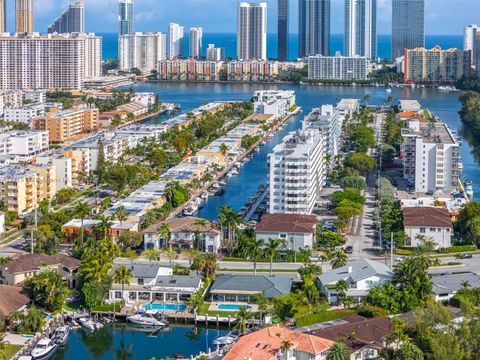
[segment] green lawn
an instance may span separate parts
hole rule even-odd
[[[72,312],[80,309],[81,305],[82,305],[80,301],[73,301],[75,302],[70,302],[63,305],[63,308],[64,310]]]
[[[210,316],[214,316],[218,315],[220,317],[226,317],[230,316],[235,319],[236,313],[235,311],[209,311],[208,309],[210,305],[209,301],[202,304],[202,306],[197,310],[197,314],[201,316],[204,315],[208,314]]]
[[[4,350],[6,359],[11,359],[17,352],[21,350],[23,346],[19,345],[7,345],[7,348]]]
[[[305,326],[313,324],[325,322],[337,319],[342,318],[347,315],[354,313],[354,311],[350,310],[334,310],[330,311],[326,310],[322,310],[316,312],[312,314],[307,314],[296,318],[296,326]]]

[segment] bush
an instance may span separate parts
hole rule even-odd
[[[358,314],[359,315],[368,318],[373,318],[387,316],[388,312],[384,309],[379,307],[368,305],[362,305],[357,308]]]
[[[443,254],[454,253],[467,252],[472,251],[476,251],[477,249],[478,248],[474,245],[461,245],[459,246],[453,246],[439,249],[438,252],[442,253]]]

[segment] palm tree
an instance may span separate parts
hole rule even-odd
[[[260,255],[262,250],[264,246],[264,241],[261,239],[257,239],[254,237],[250,237],[247,243],[247,255],[251,257],[253,261],[254,274],[256,277],[257,271],[257,256]]]
[[[0,256],[0,265],[3,265],[8,263],[12,261],[13,259],[9,256]]]
[[[133,277],[133,272],[131,268],[127,268],[124,264],[121,264],[114,272],[113,277],[114,281],[122,285],[122,301],[124,298],[124,291],[125,285],[129,286]]]
[[[168,246],[165,250],[165,254],[168,259],[169,259],[170,267],[172,267],[173,260],[175,260],[178,256],[178,254],[176,250],[170,246]]]
[[[223,143],[220,146],[219,150],[220,150],[221,155],[225,157],[228,153],[229,151],[229,147]]]
[[[106,241],[107,239],[108,230],[112,227],[113,224],[110,217],[108,217],[103,215],[99,218],[100,222],[97,226],[97,227],[101,232],[103,235],[103,240]]]
[[[4,333],[0,333],[0,359],[4,360],[8,360],[10,358],[8,357],[7,356],[7,349],[8,351],[10,347],[10,343],[7,341],[5,339],[6,334]]]
[[[327,356],[327,360],[349,360],[350,358],[349,352],[346,346],[343,342],[337,342],[330,348],[329,352]]]
[[[336,288],[337,297],[337,301],[338,303],[342,303],[345,307],[347,296],[346,294],[349,288],[349,286],[347,282],[343,279],[341,279],[336,283],[335,290]]]
[[[348,257],[343,250],[335,250],[329,254],[330,265],[331,265],[333,269],[336,269],[344,266],[347,265],[348,261]]]
[[[153,262],[151,261],[157,260],[160,256],[160,251],[159,251],[155,249],[150,249],[143,251],[142,255],[148,259],[151,264]]]
[[[281,243],[282,242],[278,239],[269,238],[269,239],[264,250],[265,255],[269,258],[270,264],[270,276],[274,275],[273,274],[273,261],[275,257],[276,257],[278,253],[278,249]]]
[[[290,350],[293,345],[293,343],[287,339],[286,339],[282,341],[280,349],[282,353],[283,353],[287,354],[289,350]]]
[[[80,228],[81,234],[81,244],[83,244],[84,236],[84,222],[85,218],[91,214],[91,207],[85,202],[81,202],[76,205],[74,211],[78,217],[79,216],[81,220],[81,230]]]
[[[169,245],[170,231],[170,224],[168,223],[162,223],[160,227],[157,232],[157,236],[160,238],[165,240],[164,246],[166,249]]]
[[[126,208],[122,205],[117,208],[114,213],[114,217],[119,221],[120,221],[121,228],[123,228],[123,222],[127,220],[129,215],[129,214]]]
[[[243,335],[245,335],[247,331],[247,327],[248,321],[252,316],[252,314],[243,306],[242,305],[236,315],[236,321],[237,325],[236,325]]]
[[[464,280],[460,282],[462,288],[465,289],[469,288],[471,286],[469,281],[468,280]]]
[[[194,221],[195,228],[194,232],[195,236],[195,242],[196,240],[198,250],[202,251],[206,251],[206,244],[202,243],[200,247],[200,238],[201,230],[205,230],[206,226],[208,225],[208,221],[206,219],[196,218]],[[205,235],[204,238],[205,240]]]
[[[229,206],[220,206],[219,221],[221,225],[223,233],[225,233],[225,228],[227,231],[227,240],[224,246],[231,255],[235,249],[236,246],[238,245],[235,240],[238,228],[239,225],[243,222],[243,218],[234,210]]]

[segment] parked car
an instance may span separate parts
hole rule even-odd
[[[466,254],[461,254],[459,257],[459,259],[469,259],[473,258],[473,255],[469,253],[464,253]]]
[[[352,254],[353,252],[353,246],[350,246],[350,245],[346,247],[345,252],[348,254]]]

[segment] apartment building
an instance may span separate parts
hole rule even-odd
[[[325,154],[325,140],[319,131],[314,129],[308,129],[289,133],[273,150],[269,157],[270,209],[269,213],[311,214],[317,202],[320,198],[320,193],[326,177]]]
[[[40,204],[41,201],[46,199],[50,201],[55,197],[57,190],[57,178],[56,165],[53,163],[47,163],[43,164],[38,164],[27,167],[27,171],[35,172],[37,178],[36,185],[36,203]]]
[[[22,106],[23,104],[23,96],[22,92],[18,91],[6,91],[0,90],[0,116],[3,116],[6,108],[18,108]]]
[[[49,137],[47,131],[12,131],[0,134],[0,155],[17,155],[21,157],[26,158],[36,155],[48,150],[49,146]]]
[[[48,33],[85,33],[85,11],[84,0],[77,0],[72,4],[48,27]]]
[[[81,134],[95,131],[99,126],[99,110],[96,108],[82,108],[78,109],[71,109],[60,111],[47,113],[45,117],[33,119],[32,124],[32,128],[39,130],[48,130],[50,143],[60,144],[72,141]]]
[[[356,56],[348,57],[342,56],[338,53],[334,56],[313,55],[308,57],[308,78],[313,79],[346,80],[366,80],[372,68],[370,62],[367,57]]]
[[[17,166],[9,166],[7,167],[0,168],[0,201],[3,201],[9,211],[15,211],[21,214],[31,212],[36,205],[37,197],[37,181],[39,181],[37,174],[33,171],[27,171],[25,168]]]
[[[326,154],[332,159],[337,156],[341,144],[342,124],[343,126],[344,117],[343,113],[331,105],[323,105],[319,108],[315,108],[303,119],[302,128],[306,129],[310,128],[319,130],[323,135],[326,142]]]
[[[122,70],[129,71],[134,68],[140,69],[143,72],[150,72],[157,69],[159,62],[166,59],[167,55],[166,53],[167,47],[166,34],[158,32],[146,32],[142,33],[138,32],[135,33],[123,35],[119,37],[119,47],[118,51],[119,63],[119,69]]]
[[[405,49],[404,58],[404,83],[431,83],[438,84],[455,82],[464,76],[471,76],[471,50],[466,51],[452,48],[443,51],[439,45],[429,50],[423,48]]]
[[[178,24],[174,23],[169,23],[169,59],[180,58],[184,56],[184,27]]]
[[[404,173],[404,177],[408,182],[410,186],[414,186],[415,192],[424,193],[444,193],[448,194],[458,189],[460,172],[462,166],[459,151],[459,145],[446,124],[439,122],[432,122],[420,119],[409,121],[409,128],[402,129],[403,143],[401,149],[401,156],[403,157]]]
[[[193,27],[195,28],[190,28],[189,35],[189,57],[199,59],[197,58],[202,58],[203,29],[198,27]]]
[[[89,174],[91,170],[90,163],[90,153],[89,149],[68,149],[63,152],[63,156],[71,161],[71,179],[72,185],[78,185],[79,181],[78,179],[80,174]]]
[[[32,120],[36,118],[44,117],[46,113],[52,110],[61,110],[63,107],[62,103],[43,103],[39,104],[31,104],[16,108],[10,107],[5,108],[4,113],[4,117],[5,121],[14,122],[20,122],[28,124],[31,124]]]
[[[55,156],[48,155],[36,157],[35,162],[38,165],[51,165],[55,166],[56,182],[56,191],[66,188],[71,188],[73,185],[72,159],[68,158],[69,157],[54,155]]]
[[[285,116],[289,113],[291,108],[296,104],[296,99],[294,91],[273,90],[264,90],[260,91],[255,91],[253,98],[254,112],[261,114],[269,114],[273,115],[277,119],[281,118]]]
[[[162,80],[179,80],[202,81],[217,81],[222,80],[223,62],[221,61],[211,61],[188,59],[176,59],[172,60],[168,60],[160,61],[158,71],[158,78]]]
[[[240,2],[238,6],[237,19],[237,58],[243,60],[267,60],[267,2],[253,3]]]
[[[37,33],[26,35],[12,35],[4,33],[0,35],[0,88],[13,90],[30,89],[48,89],[79,90],[86,79],[97,77],[101,75],[101,38],[92,34],[55,34],[41,35]]]
[[[226,69],[227,79],[230,81],[269,81],[274,80],[277,78],[279,70],[279,63],[275,61],[260,61],[254,60],[238,61],[234,60],[226,64]]]
[[[216,62],[225,60],[225,48],[221,47],[215,47],[215,44],[208,44],[208,48],[206,50],[206,60],[211,61],[216,61]]]
[[[26,90],[22,91],[23,97],[23,102],[28,101],[34,104],[42,104],[46,102],[46,92],[47,91],[39,89],[41,90]]]

